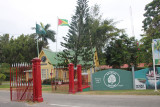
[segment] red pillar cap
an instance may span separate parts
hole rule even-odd
[[[37,61],[41,62],[41,60],[40,59],[36,57],[37,58],[34,58],[31,60],[32,62]]]
[[[71,65],[75,65],[72,63],[68,64]]]
[[[81,66],[81,64],[76,65],[79,66]]]

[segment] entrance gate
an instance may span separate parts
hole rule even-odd
[[[70,64],[69,64],[68,68],[60,68],[54,69],[51,73],[51,81],[52,91],[59,92],[74,93],[80,91],[82,91],[82,87],[81,72],[81,65],[77,65],[77,69],[74,69],[74,65],[72,63]]]
[[[77,65],[77,69],[74,69],[74,64],[70,63],[72,64],[69,64],[69,93],[83,92],[82,91],[82,86],[81,71],[81,65]]]
[[[32,69],[32,65],[24,63],[18,64],[17,62],[15,65],[14,63],[10,69],[10,93],[11,101],[18,101],[31,100],[32,102],[33,98],[33,82]]]
[[[69,74],[68,67],[58,67],[60,68],[55,68],[51,70],[51,81],[52,91],[55,92],[60,92],[67,93],[69,89]]]
[[[12,66],[10,68],[10,95],[11,101],[34,101],[41,102],[43,101],[42,94],[41,80],[41,76],[40,59],[36,58],[35,57],[32,61],[32,64],[20,63],[22,64],[15,63],[17,64],[12,64]]]

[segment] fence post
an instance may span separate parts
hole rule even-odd
[[[74,86],[74,64],[70,63],[69,66],[69,93],[75,93]]]
[[[82,92],[82,80],[81,69],[81,65],[77,65],[77,71],[78,83],[78,91],[81,92]]]
[[[41,68],[40,64],[41,60],[37,58],[33,58],[35,59],[32,59],[32,65],[33,79],[33,101],[42,102],[43,102],[42,93],[41,78]]]
[[[134,65],[132,65],[132,72],[133,84],[133,88],[135,91],[135,78],[134,71],[135,73],[134,69]]]
[[[90,89],[93,90],[93,86],[92,73],[92,69],[94,68],[90,68]]]
[[[12,67],[11,65],[10,70],[10,100],[12,101],[12,88],[13,84],[12,86],[13,83],[11,83],[13,79],[13,77],[12,78],[11,76],[14,76],[12,75],[14,74],[11,75],[11,69],[12,71],[11,67]]]

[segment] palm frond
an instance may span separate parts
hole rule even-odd
[[[48,25],[45,25],[44,29],[47,30],[48,30],[51,25],[50,24],[46,24]]]

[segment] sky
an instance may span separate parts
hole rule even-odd
[[[64,49],[60,44],[60,42],[63,42],[63,37],[67,35],[69,27],[65,26],[61,26],[57,27],[57,18],[66,19],[70,22],[71,21],[71,17],[74,15],[77,3],[76,4],[77,0],[0,0],[0,35],[7,33],[16,38],[22,34],[28,35],[27,34],[35,33],[35,30],[32,30],[31,27],[35,27],[36,23],[38,23],[42,22],[44,25],[49,24],[51,25],[50,29],[55,31],[56,33],[57,31],[57,45],[58,43],[57,51],[61,51]],[[130,37],[134,35],[136,39],[140,40],[141,39],[140,35],[143,34],[142,27],[142,22],[144,18],[143,15],[145,11],[144,12],[145,5],[151,2],[153,0],[88,0],[89,7],[93,6],[94,4],[98,4],[100,7],[100,13],[102,14],[102,18],[105,19],[113,19],[115,23],[116,22],[117,22],[116,27],[121,29],[125,29],[127,35]],[[56,43],[54,43],[49,40],[49,46],[52,51],[56,51]]]

